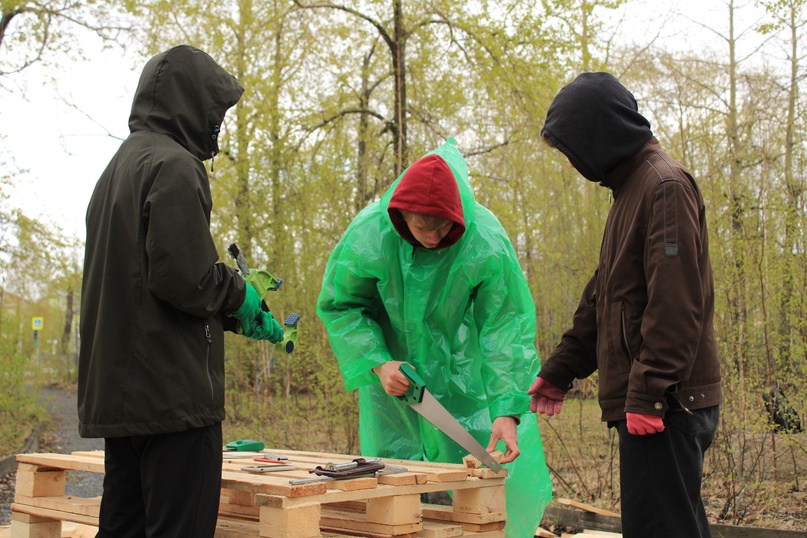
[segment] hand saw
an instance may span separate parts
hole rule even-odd
[[[407,392],[399,398],[409,405],[417,412],[437,428],[498,474],[501,466],[472,435],[442,406],[426,388],[425,383],[409,363],[401,363],[400,370],[411,384]]]

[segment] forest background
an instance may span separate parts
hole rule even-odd
[[[716,442],[708,454],[704,484],[711,521],[807,530],[804,485],[807,454],[804,433],[776,430],[766,400],[777,385],[797,418],[807,414],[807,227],[805,177],[807,102],[804,97],[805,0],[717,1],[719,16],[699,27],[712,46],[670,47],[661,43],[679,30],[669,3],[616,0],[471,1],[433,0],[294,1],[98,0],[77,2],[3,0],[0,4],[0,108],[18,89],[13,79],[33,65],[52,67],[88,59],[87,35],[100,47],[126,49],[142,64],[151,54],[183,42],[206,50],[247,88],[243,98],[227,115],[211,181],[214,203],[212,230],[223,259],[229,243],[238,243],[253,268],[266,268],[285,282],[268,300],[278,321],[299,312],[300,341],[290,356],[265,343],[227,337],[227,438],[256,437],[272,447],[358,453],[357,395],[345,392],[315,305],[327,257],[356,212],[380,196],[409,163],[453,136],[467,159],[477,200],[497,214],[516,248],[538,311],[537,344],[541,357],[547,357],[570,322],[580,294],[596,265],[601,234],[610,203],[608,191],[581,178],[558,153],[541,146],[539,134],[546,109],[558,90],[582,71],[611,71],[633,92],[664,149],[691,169],[706,198],[716,290],[716,329],[722,359],[726,399]],[[0,154],[0,455],[17,450],[43,412],[37,404],[36,386],[47,383],[75,384],[83,239],[9,204],[7,192],[22,173],[6,149]],[[596,375],[581,382],[561,420],[538,418],[557,493],[619,510],[614,435],[596,419]],[[623,26],[624,14],[641,3],[650,15],[641,33]],[[32,317],[50,320],[33,340]],[[741,16],[752,9],[760,15],[749,22]]]

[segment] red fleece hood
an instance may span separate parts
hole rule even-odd
[[[435,154],[430,154],[415,162],[405,171],[390,200],[388,207],[389,216],[396,230],[405,240],[414,245],[420,245],[410,231],[399,210],[405,210],[446,219],[454,223],[453,227],[436,248],[446,248],[456,243],[464,233],[465,229],[462,204],[456,180],[449,166],[443,158]]]

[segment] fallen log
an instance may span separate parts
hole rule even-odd
[[[551,527],[565,529],[578,533],[588,530],[596,530],[610,532],[621,533],[621,518],[617,516],[607,515],[591,511],[569,508],[553,502],[546,509],[540,526],[546,529]],[[711,524],[710,526],[713,538],[804,538],[806,532],[720,524]]]

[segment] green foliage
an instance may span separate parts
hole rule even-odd
[[[64,236],[58,227],[27,217],[18,210],[7,213],[0,227],[0,235],[4,240],[0,247],[0,334],[3,344],[29,357],[34,357],[53,381],[74,381],[76,376],[78,295],[81,285],[81,274],[77,241]],[[32,321],[35,316],[43,318],[43,328],[34,336]]]
[[[358,449],[356,394],[346,394],[315,305],[328,256],[356,213],[379,197],[395,179],[402,124],[395,107],[404,100],[407,160],[414,160],[449,137],[455,137],[468,163],[476,198],[498,216],[515,246],[532,291],[538,315],[537,344],[541,357],[547,358],[565,330],[597,262],[602,231],[610,204],[608,191],[581,178],[558,152],[542,146],[539,135],[547,107],[560,88],[583,70],[613,71],[634,93],[663,148],[690,169],[705,197],[715,281],[715,327],[723,363],[726,397],[719,435],[708,455],[706,482],[712,516],[740,524],[760,509],[774,479],[798,491],[804,479],[804,446],[798,435],[774,434],[761,397],[775,381],[785,388],[790,405],[804,418],[807,413],[807,267],[805,102],[802,81],[803,0],[759,1],[768,12],[758,29],[779,40],[788,57],[731,57],[740,37],[720,35],[733,48],[680,52],[649,45],[615,45],[613,14],[632,7],[629,0],[471,1],[372,0],[334,3],[281,0],[258,2],[147,1],[127,4],[142,30],[144,56],[184,42],[203,48],[241,81],[247,92],[227,116],[211,181],[214,202],[213,231],[220,253],[237,241],[252,268],[265,268],[284,282],[267,300],[277,320],[299,312],[300,343],[292,356],[279,353],[274,347],[233,336],[227,338],[227,438],[258,437],[270,446],[355,453]],[[0,261],[6,298],[0,312],[3,342],[27,358],[36,352],[30,341],[30,316],[46,313],[45,341],[66,341],[70,293],[80,289],[76,246],[65,242],[57,230],[0,207]],[[558,490],[613,508],[618,501],[613,435],[600,423],[595,405],[585,399],[567,403],[564,420],[542,425],[548,462],[555,467]],[[73,345],[49,355],[40,347],[40,358],[60,378],[69,380]],[[596,375],[581,385],[584,397],[596,391]],[[404,80],[394,79],[394,67],[403,67]],[[594,462],[589,477],[579,461]],[[582,443],[594,439],[600,450]]]
[[[63,2],[56,0],[3,0],[0,4],[0,75],[0,89],[4,89],[3,78],[17,73],[37,64],[52,68],[65,56],[86,59],[86,43],[83,39],[89,34],[94,35],[102,46],[122,42],[131,29],[123,14],[122,2],[115,0],[97,0],[78,2]]]
[[[252,375],[244,378],[244,363],[233,362],[233,356],[239,357],[239,353],[230,353],[227,377],[227,420],[223,426],[226,439],[257,438],[271,447],[298,450],[315,450],[349,454],[358,453],[358,408],[355,393],[347,394],[342,387],[341,376],[334,362],[314,355],[303,339],[293,354],[280,353],[263,343],[249,346],[263,348],[264,354],[252,355],[259,367],[250,369]]]

